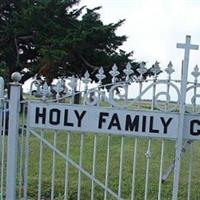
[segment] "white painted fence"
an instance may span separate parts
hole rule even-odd
[[[50,88],[47,84],[35,80],[31,85],[31,94],[35,86],[37,99],[30,96],[30,98],[20,103],[20,86],[18,82],[20,77],[17,73],[13,77],[14,81],[11,85],[11,91],[9,103],[9,126],[8,139],[5,135],[5,119],[1,127],[1,195],[8,200],[13,199],[118,199],[199,199],[198,181],[200,164],[199,159],[200,151],[198,147],[200,136],[200,124],[198,99],[200,90],[200,85],[198,81],[200,74],[199,68],[196,66],[191,74],[195,77],[193,82],[187,82],[190,49],[198,49],[197,45],[190,45],[190,36],[186,36],[186,44],[178,44],[177,47],[185,49],[182,80],[173,79],[174,70],[171,61],[165,70],[167,75],[165,80],[159,80],[158,75],[160,68],[157,62],[152,69],[154,75],[152,79],[144,80],[143,75],[147,70],[143,63],[138,70],[139,77],[134,76],[132,66],[128,63],[124,71],[125,80],[118,83],[117,78],[120,74],[115,64],[110,72],[112,83],[105,86],[101,84],[106,75],[101,67],[96,76],[99,85],[95,88],[89,89],[88,84],[92,81],[87,71],[82,79],[85,88],[81,95],[81,106],[73,103],[76,95],[77,79],[71,76],[68,86],[62,80],[58,80],[57,85],[53,88],[56,98],[52,98]],[[1,117],[7,118],[5,112],[7,101],[4,97],[2,79],[1,84]],[[185,104],[188,94],[191,99],[191,104]],[[150,94],[152,95],[151,101],[144,98]],[[7,173],[7,180],[5,188],[5,173]],[[21,103],[21,115],[19,109]],[[174,100],[170,99],[173,94]],[[7,160],[4,154],[7,153]]]

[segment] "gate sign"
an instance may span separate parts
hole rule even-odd
[[[148,137],[169,138],[173,139],[177,138],[178,128],[178,114],[174,113],[165,113],[153,111],[137,111],[121,109],[95,107],[87,106],[69,105],[57,103],[47,103],[29,102],[29,115],[29,128],[41,128],[57,130],[71,131],[92,132],[104,133],[111,134],[139,136]]]

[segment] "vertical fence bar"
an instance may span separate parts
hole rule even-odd
[[[132,179],[132,187],[131,196],[131,200],[134,200],[135,198],[135,187],[136,173],[136,169],[137,153],[138,139],[136,136],[134,143],[134,148],[133,163]],[[139,89],[139,94],[138,94],[139,96],[142,92],[143,85],[142,80],[142,74],[140,74]],[[139,110],[141,107],[141,96],[138,100],[138,103],[137,106]]]
[[[55,167],[56,162],[55,164],[56,160],[56,153],[54,149],[53,151],[52,158],[53,156],[52,161],[52,173],[51,188],[51,200],[55,199],[54,198],[55,181],[55,171],[56,165]],[[54,132],[54,135],[53,144],[56,149],[57,136],[57,132]]]
[[[124,136],[122,136],[121,139],[120,155],[120,159],[119,174],[118,189],[118,198],[121,198],[121,191],[122,177],[123,163],[123,158],[124,144]]]
[[[68,198],[68,183],[69,179],[68,181],[69,175],[69,165],[68,161],[66,161],[65,166],[65,189],[64,196],[64,200],[67,200]],[[70,134],[68,131],[67,138],[67,146],[66,153],[66,157],[69,157],[70,141]]]
[[[179,122],[179,126],[178,135],[176,143],[176,149],[175,162],[174,175],[173,186],[172,199],[175,200],[178,198],[179,181],[180,175],[181,158],[182,148],[183,139],[184,125],[185,105],[186,96],[187,84],[188,71],[189,59],[190,50],[192,49],[196,50],[199,48],[198,45],[191,45],[190,40],[191,42],[191,38],[190,36],[186,36],[186,43],[184,44],[177,44],[177,48],[181,48],[185,50],[184,57],[182,73],[181,88],[180,108]]]
[[[143,85],[141,81],[139,83],[139,96],[142,92],[142,89]],[[138,100],[138,109],[142,108],[141,107],[141,96]]]
[[[39,160],[39,164],[38,179],[38,200],[42,199],[41,198],[41,192],[42,178],[42,167],[43,153],[43,142],[41,139],[40,144],[40,149]],[[41,132],[41,137],[44,138],[44,134],[45,133]]]
[[[148,187],[149,173],[149,168],[151,153],[151,139],[149,139],[148,144],[148,148],[146,154],[147,161],[146,166],[146,170],[145,185],[145,195],[144,193],[145,197],[144,199],[147,200],[148,192]]]
[[[26,147],[25,156],[25,160],[24,175],[24,200],[27,200],[28,198],[28,168],[29,152],[29,141],[30,133],[28,129],[26,135],[25,149]]]
[[[92,171],[92,176],[95,177],[96,173],[96,161],[97,145],[97,134],[95,133],[93,141],[93,156]],[[100,93],[101,89],[101,77],[99,77],[100,78],[98,84],[98,96],[97,107],[99,107],[99,105],[101,97]],[[95,186],[94,180],[92,178],[91,189],[91,200],[94,200],[94,196]],[[102,72],[101,70],[103,69],[101,69],[100,72]],[[97,76],[98,78],[98,74]]]
[[[4,80],[1,76],[0,79],[0,130],[2,134],[3,129],[3,125],[2,121],[4,121],[2,119],[3,115],[4,101]]]
[[[12,75],[13,83],[10,83],[10,90],[9,111],[9,122],[8,141],[8,145],[7,154],[8,152],[7,159],[7,173],[6,194],[6,200],[15,200],[16,198],[16,178],[17,162],[18,142],[19,119],[20,103],[20,94],[21,84],[17,83],[21,80],[21,75],[18,73],[13,73]]]
[[[152,99],[151,110],[154,110],[155,106],[155,97],[156,89],[156,85],[153,85],[153,94]],[[154,84],[156,82],[154,79]]]
[[[5,119],[5,114],[4,116],[5,111],[4,102],[4,80],[1,76],[0,78],[0,140],[1,148],[0,146],[1,152],[1,156],[0,154],[1,158],[1,191],[0,189],[1,194],[0,197],[2,200],[3,196],[3,180],[4,164],[4,146],[5,130],[4,132],[5,128],[5,122],[4,124],[5,120],[2,120],[3,116],[4,118]]]
[[[5,138],[6,120],[4,120],[3,123],[2,141],[2,145],[1,160],[1,196],[2,200],[4,198],[2,197],[4,193],[4,172],[5,162],[4,164],[5,158]],[[5,110],[6,110],[7,103],[4,102],[4,107],[3,105],[4,110],[3,114],[3,118],[6,119],[6,114]]]
[[[79,162],[79,166],[82,167],[83,153],[83,149],[84,137],[83,133],[81,133],[80,146],[80,153]],[[80,200],[81,190],[81,172],[79,169],[78,174],[78,190],[77,199]]]
[[[161,153],[160,164],[159,179],[158,194],[158,200],[161,200],[161,196],[162,184],[162,176],[163,164],[164,150],[164,144],[165,144],[163,139],[162,138],[161,147]]]
[[[1,132],[0,136],[2,135],[3,129],[4,128],[3,124],[3,120],[1,119],[3,119],[3,115],[4,103],[4,81],[2,77],[0,77],[0,134]],[[1,138],[1,146],[2,144],[2,137],[0,137]]]
[[[24,194],[24,200],[27,200],[28,198],[28,169],[29,153],[29,139],[30,135],[29,122],[28,120],[31,118],[28,116],[27,116],[27,120],[26,124],[27,126],[26,131],[25,146],[25,154],[24,169],[24,192],[23,190]],[[29,110],[29,103],[28,106],[28,111],[27,115],[29,115],[30,115]]]
[[[108,183],[108,178],[109,168],[110,154],[110,141],[111,137],[110,134],[107,138],[107,146],[106,161],[105,176],[105,186],[107,189]],[[105,189],[104,194],[104,200],[107,200],[107,192]]]
[[[26,104],[24,103],[25,104],[21,107],[23,108],[22,113],[22,118],[21,133],[21,140],[20,153],[20,157],[19,172],[19,191],[18,198],[21,199],[22,188],[23,180],[23,176],[22,176],[24,168],[23,162],[23,158],[24,144],[24,132],[25,116],[25,108]]]
[[[133,161],[133,165],[132,176],[132,183],[131,196],[131,200],[134,200],[135,196],[135,186],[136,172],[136,167],[137,153],[137,145],[138,141],[137,138],[135,138],[134,145]]]
[[[187,196],[187,200],[190,200],[191,196],[191,192],[192,176],[192,169],[193,153],[193,149],[192,144],[193,146],[192,142],[194,141],[188,142],[190,141],[186,141],[189,143],[189,166],[188,181]],[[198,66],[196,65],[193,72],[191,73],[194,77],[194,90],[193,95],[194,99],[193,106],[193,112],[196,113],[197,109],[196,110],[197,103],[196,105],[197,91],[197,87],[198,79],[197,79],[199,75],[200,75]]]
[[[159,179],[158,192],[158,200],[160,200],[161,199],[162,185],[163,168],[163,164],[164,152],[165,142],[162,138],[161,144],[161,148],[160,163]],[[166,91],[168,95],[170,93],[170,89],[171,75],[174,71],[173,67],[172,69],[172,65],[171,61],[170,61],[166,69],[164,70],[167,72],[168,76],[167,86]],[[169,108],[169,100],[167,97],[165,105],[165,110],[166,112]]]
[[[96,167],[96,152],[97,140],[97,136],[95,133],[93,143],[93,157],[92,172],[92,176],[95,177]],[[92,179],[91,194],[91,200],[95,199],[94,198],[94,189],[95,185],[93,180]]]
[[[192,167],[193,153],[193,148],[192,144],[193,146],[192,142],[189,147],[189,152],[190,156],[189,161],[189,167],[188,182],[188,187],[187,196],[187,200],[190,200],[191,196],[191,186],[192,172]]]
[[[153,87],[152,98],[151,110],[154,110],[155,106],[155,98],[156,90],[156,86],[157,76],[154,75],[153,83],[154,83]]]

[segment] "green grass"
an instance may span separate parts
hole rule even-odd
[[[134,147],[136,138],[132,137],[124,137],[123,161],[122,182],[122,189],[121,193],[123,199],[131,199],[132,175],[133,165]],[[28,168],[29,168],[28,179],[28,199],[37,199],[38,187],[38,178],[40,142],[37,138],[31,135],[29,144],[30,146],[30,154]],[[137,200],[144,199],[146,166],[147,160],[145,156],[148,146],[148,138],[138,138],[137,159],[135,181],[135,199]],[[152,155],[150,159],[148,193],[148,200],[152,200],[157,199],[160,164],[161,145],[162,141],[158,139],[152,139],[151,148]],[[120,153],[121,137],[117,136],[111,136],[110,145],[110,156],[108,182],[108,187],[117,194],[118,191],[119,169]],[[53,152],[47,145],[43,145],[42,172],[42,183],[41,187],[42,191],[42,199],[49,200],[51,195],[52,156]],[[106,159],[108,135],[97,134],[96,170],[95,177],[104,184],[105,180],[105,173]],[[200,150],[198,142],[194,142],[192,146],[193,151],[192,154],[193,158],[192,161],[192,176],[191,199],[200,199],[200,193],[199,189],[200,183]],[[56,159],[55,184],[55,200],[63,200],[65,179],[66,161],[57,154]],[[93,151],[94,134],[84,134],[83,157],[82,165],[85,170],[91,174],[92,174]],[[181,166],[180,182],[179,199],[187,199],[188,174],[189,168],[189,160],[191,156],[189,149],[183,155]],[[78,175],[78,170],[69,164],[69,178],[68,199],[70,200],[77,199]],[[70,151],[69,158],[79,164],[80,148],[80,143],[81,133],[70,133]],[[175,153],[175,141],[165,140],[163,167],[163,172],[165,172],[173,161]],[[91,181],[89,178],[82,174],[81,179],[81,200],[90,199],[91,191]],[[161,199],[164,200],[172,199],[173,175],[172,173],[165,183],[162,186],[162,190]],[[67,138],[69,133],[65,132],[57,132],[57,149],[65,155],[67,147]],[[104,196],[104,190],[95,183],[95,191],[94,200],[102,200]],[[46,131],[44,134],[45,139],[53,145],[53,131]],[[140,106],[144,109],[150,109],[151,107],[149,102],[144,101]],[[108,193],[108,199],[116,199],[109,195]],[[107,103],[101,103],[102,106],[108,106]],[[131,108],[138,109],[137,104],[135,107],[131,106]],[[36,130],[39,135],[41,130]],[[19,121],[23,121],[22,116]],[[160,105],[164,108],[165,105]]]
[[[131,195],[132,171],[135,138],[129,137],[125,137],[124,140],[122,182],[122,195],[123,199],[130,199]],[[144,199],[146,164],[147,160],[145,156],[148,145],[148,139],[139,138],[138,141],[138,146],[135,183],[135,199]],[[29,161],[28,190],[29,199],[37,199],[38,175],[38,167],[40,143],[34,136],[30,136],[30,157]],[[157,199],[160,161],[161,140],[152,140],[151,150],[152,154],[150,159],[149,178],[148,199]],[[117,193],[118,189],[120,151],[121,137],[117,136],[111,136],[110,145],[110,155],[108,187]],[[49,200],[51,193],[52,154],[52,150],[48,147],[44,145],[43,151],[42,172],[42,197]],[[105,170],[106,160],[107,142],[108,136],[100,134],[97,137],[96,170],[96,178],[104,184],[105,179]],[[192,186],[191,192],[193,200],[199,194],[200,176],[200,148],[198,147],[198,143],[193,143],[193,163]],[[64,192],[65,160],[58,155],[56,159],[55,188],[55,199],[63,199]],[[84,134],[83,161],[82,165],[84,169],[92,174],[93,146],[94,134]],[[181,174],[180,179],[181,183],[180,186],[179,199],[187,199],[187,193],[188,171],[189,151],[188,149],[183,157]],[[77,133],[70,133],[70,158],[78,164],[79,163],[80,141],[81,134]],[[68,199],[76,199],[77,197],[78,170],[71,166],[69,166],[69,188]],[[175,147],[175,142],[166,140],[165,143],[164,153],[163,170],[165,172],[174,159]],[[90,199],[91,184],[91,180],[84,175],[82,175],[81,188],[81,199]],[[171,199],[173,179],[173,173],[166,182],[167,183],[162,184],[162,199]],[[62,153],[66,153],[67,133],[57,133],[57,147]],[[104,191],[101,187],[95,184],[95,199],[103,199]],[[53,132],[45,132],[45,139],[53,144]],[[110,195],[108,195],[108,199],[115,199]]]

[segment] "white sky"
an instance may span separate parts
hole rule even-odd
[[[165,69],[170,60],[171,60],[176,71],[171,78],[177,79],[181,79],[181,64],[183,57],[183,50],[175,48],[177,42],[181,43],[185,42],[185,35],[191,35],[192,44],[196,44],[200,45],[200,0],[81,0],[80,6],[87,5],[88,8],[93,8],[98,6],[102,6],[100,12],[102,21],[106,24],[116,22],[121,19],[126,19],[126,21],[118,31],[118,34],[128,35],[128,40],[122,48],[125,50],[130,51],[134,50],[134,59],[137,61],[147,61],[147,67],[149,67],[157,61],[160,62],[161,69]],[[196,64],[200,64],[200,50],[196,51],[192,50],[190,58],[189,74],[189,80],[193,80],[191,72]],[[166,74],[162,73],[159,78],[166,78]]]
[[[181,67],[181,61],[183,58],[183,50],[176,48],[176,43],[185,42],[185,35],[191,35],[192,39],[192,43],[200,45],[200,0],[82,0],[80,5],[87,5],[87,7],[92,8],[98,6],[103,6],[100,12],[102,21],[105,23],[116,22],[120,19],[126,19],[126,21],[119,30],[117,34],[124,34],[128,36],[128,40],[122,48],[128,51],[134,50],[134,58],[138,61],[147,61],[147,66],[151,66],[156,60],[160,62],[160,65],[163,70],[171,59],[176,71],[175,76],[180,75]],[[200,50],[198,51],[192,51],[190,59],[190,73],[195,64],[200,64]]]

